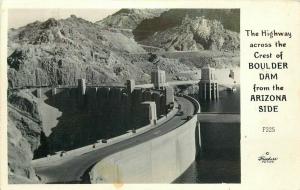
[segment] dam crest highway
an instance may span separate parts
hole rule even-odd
[[[163,135],[179,127],[187,121],[190,116],[195,114],[195,110],[197,109],[193,103],[185,97],[176,97],[177,103],[181,107],[179,112],[177,109],[177,114],[173,115],[164,122],[159,124],[147,131],[138,135],[132,137],[110,145],[84,153],[74,156],[69,156],[68,158],[54,161],[52,162],[45,162],[42,164],[34,164],[36,172],[43,182],[48,183],[90,183],[89,175],[88,174],[91,168],[100,161],[106,157],[117,152],[133,147],[142,143]]]

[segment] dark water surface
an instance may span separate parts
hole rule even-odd
[[[201,122],[201,127],[202,149],[194,162],[179,178],[174,181],[174,183],[240,183],[240,123],[211,123],[209,122],[205,123]],[[200,102],[202,112],[211,112],[234,113],[240,113],[240,90],[239,87],[235,93],[224,91],[220,92],[220,98],[218,101]]]
[[[229,112],[240,113],[240,90],[239,86],[235,92],[224,91],[226,90],[220,91],[220,99],[217,101],[209,101],[203,102],[199,101],[201,105],[201,112],[218,112],[227,113]]]

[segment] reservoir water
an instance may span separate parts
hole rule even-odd
[[[211,122],[201,122],[201,129],[202,149],[193,163],[181,176],[174,181],[174,183],[240,183],[241,178],[240,175],[240,122],[225,123]],[[237,88],[237,91],[233,92],[223,91],[220,92],[220,98],[218,101],[200,102],[202,112],[235,113],[240,114],[240,88]]]

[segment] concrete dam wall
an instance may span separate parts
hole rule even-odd
[[[61,112],[60,116],[56,118],[57,122],[48,135],[42,134],[40,139],[41,143],[40,147],[35,152],[35,158],[43,157],[49,154],[53,154],[58,151],[70,150],[94,143],[100,139],[106,139],[121,135],[134,128],[137,129],[148,124],[147,115],[142,110],[141,102],[146,101],[155,101],[157,109],[157,116],[166,112],[165,97],[163,91],[152,91],[140,89],[136,89],[129,94],[125,88],[109,87],[87,87],[83,93],[80,88],[43,88],[32,90],[33,94],[40,98],[49,106],[56,109],[43,110],[43,114],[47,117],[47,115],[54,115],[55,110]]]
[[[183,173],[191,164],[194,160],[201,144],[199,124],[197,121],[197,115],[194,115],[192,118],[179,127],[165,134],[135,146],[110,155],[98,162],[90,171],[90,179],[91,183],[171,183]],[[195,105],[197,113],[200,109],[199,103],[192,98],[190,99]]]

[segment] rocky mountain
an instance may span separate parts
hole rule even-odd
[[[170,9],[162,13],[159,17],[155,17],[148,19],[143,20],[133,31],[134,36],[136,41],[141,41],[147,38],[157,32],[161,32],[174,27],[181,25],[183,20],[187,17],[194,19],[197,17],[203,17],[209,20],[216,20],[220,22],[224,27],[224,29],[236,32],[240,31],[240,9]]]
[[[230,10],[217,12],[204,10],[189,10],[142,9],[122,9],[116,13],[100,21],[95,24],[73,15],[66,19],[58,20],[51,18],[44,22],[40,22],[36,21],[18,29],[10,29],[8,36],[8,83],[11,88],[28,86],[71,85],[77,85],[77,78],[86,78],[89,85],[104,84],[123,84],[126,79],[132,78],[139,82],[144,82],[149,81],[149,76],[150,72],[145,72],[145,66],[153,64],[148,61],[149,56],[142,56],[147,52],[134,40],[144,39],[138,42],[147,46],[154,46],[169,51],[219,50],[233,50],[239,48],[239,33],[232,31],[236,28],[226,18],[237,14],[235,10]],[[131,54],[140,55],[144,59],[138,58],[140,62],[136,62],[131,59]],[[126,28],[134,29],[133,32],[134,38],[130,35],[125,34]],[[171,64],[170,69],[174,67],[169,59],[162,59],[165,65]],[[179,61],[177,67],[183,67],[190,68]],[[222,21],[206,19],[211,18],[220,17]],[[205,17],[197,17],[197,15],[205,15]]]
[[[128,37],[117,31],[112,31],[102,28],[98,25],[77,17],[74,15],[66,19],[58,20],[51,18],[44,22],[35,22],[20,28],[10,30],[8,36],[8,79],[9,87],[13,88],[18,87],[32,86],[71,85],[77,85],[77,78],[86,78],[89,85],[110,84],[123,84],[126,79],[132,78],[139,82],[145,82],[150,80],[149,73],[145,73],[139,63],[133,64],[129,54],[142,54],[147,53],[133,39]],[[151,64],[146,57],[141,62]],[[168,65],[168,59],[164,62]]]
[[[215,9],[171,9],[167,10],[163,9],[121,9],[121,10],[97,23],[104,27],[116,30],[122,31],[122,33],[134,38],[137,42],[150,47],[147,50],[152,46],[160,48],[167,51],[187,51],[210,50],[228,50],[239,49],[239,29],[240,13],[239,9],[225,9],[221,10]]]
[[[168,10],[166,9],[122,9],[111,15],[95,23],[104,27],[108,27],[122,29],[135,29],[143,20],[158,17],[164,12]]]
[[[141,43],[146,45],[158,47],[163,49],[167,51],[188,51],[211,50],[215,50],[220,51],[224,50],[229,51],[234,51],[235,49],[239,49],[239,33],[228,30],[224,28],[220,21],[214,20],[209,20],[204,17],[200,17],[192,18],[186,16],[180,25],[173,27],[163,31],[154,33],[153,35],[140,42]]]
[[[42,85],[75,85],[78,78],[86,78],[92,84],[110,82],[119,82],[119,78],[131,76],[135,78],[141,78],[141,76],[136,76],[142,72],[119,55],[119,52],[132,52],[141,53],[145,51],[133,40],[120,33],[115,33],[102,29],[97,25],[82,19],[72,16],[66,19],[60,20],[50,19],[44,22],[35,22],[14,30],[9,31],[8,40],[9,38],[8,51],[9,55],[8,60],[8,81],[10,87],[16,87]],[[125,66],[129,69],[124,70]]]

